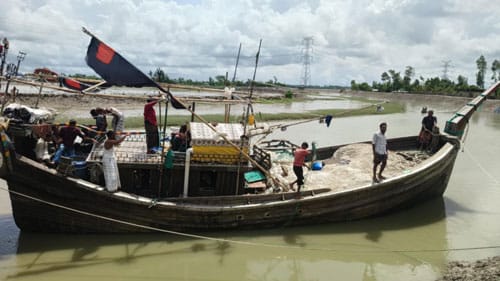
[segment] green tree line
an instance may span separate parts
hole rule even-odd
[[[214,77],[209,77],[207,81],[197,81],[190,79],[186,79],[181,77],[174,79],[170,78],[161,68],[157,68],[154,72],[149,70],[149,75],[154,81],[162,83],[178,84],[182,85],[197,86],[207,86],[211,87],[222,88],[230,85],[234,87],[248,87],[251,85],[252,81],[249,79],[245,81],[237,80],[231,83],[226,77],[225,75],[218,75]],[[259,87],[271,87],[286,86],[285,84],[278,82],[276,77],[273,79],[266,82],[262,82],[254,81],[254,86]]]
[[[392,69],[382,73],[380,82],[373,81],[371,85],[366,82],[358,83],[354,80],[351,81],[351,90],[370,91],[393,92],[435,93],[440,94],[462,95],[467,94],[472,96],[474,92],[480,92],[484,90],[487,75],[488,65],[484,56],[482,54],[476,61],[477,70],[475,84],[469,84],[468,79],[464,76],[460,75],[453,81],[444,77],[435,77],[427,78],[421,77],[415,78],[415,69],[411,66],[407,66],[402,74],[397,71]],[[490,69],[492,73],[490,77],[492,82],[496,82],[500,80],[500,61],[495,59],[492,63]],[[500,96],[498,90],[495,96]]]

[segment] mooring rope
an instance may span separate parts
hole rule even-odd
[[[440,249],[405,249],[397,250],[378,247],[372,245],[354,244],[357,247],[365,247],[376,248],[371,250],[362,249],[358,250],[352,249],[342,249],[324,248],[283,245],[266,243],[261,243],[236,240],[187,233],[158,228],[134,223],[116,219],[79,210],[37,198],[18,192],[10,190],[4,187],[0,187],[1,190],[36,201],[59,208],[109,221],[145,229],[165,233],[179,236],[218,242],[229,243],[250,246],[256,246],[272,248],[293,249],[309,251],[335,252],[354,253],[393,253],[402,255],[413,259],[404,253],[445,252],[478,250],[496,249],[500,249],[500,245],[481,246]]]
[[[469,128],[469,124],[468,122],[465,128],[465,131],[463,139],[461,140],[462,144],[462,152],[465,152],[467,155],[481,171],[497,185],[500,185],[500,180],[497,179],[490,173],[484,167],[468,150],[465,150],[465,141],[468,135]]]
[[[463,150],[467,155],[481,171],[497,185],[500,185],[500,180],[497,179],[490,173],[484,167],[468,150]]]

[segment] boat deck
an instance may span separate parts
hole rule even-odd
[[[129,135],[122,143],[114,148],[118,164],[160,164],[162,160],[161,154],[161,150],[154,154],[147,154],[147,148],[146,143],[145,134]],[[102,141],[101,143],[95,144],[92,149],[87,158],[87,162],[101,162],[102,155],[104,151],[104,146]],[[165,141],[165,145],[168,147],[170,143]]]
[[[359,143],[341,147],[329,158],[321,161],[321,170],[315,170],[304,168],[305,185],[303,190],[307,190],[329,188],[335,191],[339,191],[351,189],[372,184],[373,153],[371,144]],[[393,151],[389,150],[387,165],[383,173],[386,178],[394,177],[409,172],[425,160],[431,156],[429,154],[415,149],[416,150]],[[282,182],[288,185],[296,179],[293,169],[293,156],[289,153],[288,155],[278,154],[272,154],[273,164],[271,174]],[[312,165],[309,161],[306,165]]]

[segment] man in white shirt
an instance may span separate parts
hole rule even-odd
[[[112,121],[112,129],[115,133],[117,139],[121,138],[121,134],[124,130],[124,114],[120,111],[114,107],[110,107],[105,110],[106,114],[110,114],[113,116]]]
[[[384,122],[379,125],[380,131],[374,134],[373,137],[372,143],[374,159],[373,172],[373,182],[377,183],[386,178],[382,174],[387,162],[387,155],[388,157],[387,148],[387,142],[385,134],[387,128],[387,124]],[[377,178],[377,165],[381,164],[380,170]]]

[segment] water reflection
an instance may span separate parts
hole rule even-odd
[[[202,235],[222,240],[198,239],[162,234],[120,235],[59,235],[20,233],[18,241],[16,266],[10,269],[6,279],[17,279],[23,277],[59,276],[62,272],[93,272],[92,276],[96,278],[112,273],[111,277],[136,277],[133,268],[142,272],[154,272],[152,276],[173,278],[178,277],[178,270],[183,268],[189,276],[188,280],[221,280],[222,275],[224,280],[330,280],[333,273],[341,280],[396,280],[387,275],[387,270],[401,270],[403,275],[421,275],[420,271],[435,276],[446,259],[444,253],[438,250],[447,249],[446,236],[445,203],[442,197],[420,206],[372,219],[343,223],[253,231],[234,231],[222,233],[203,233]],[[429,236],[422,239],[422,234]]]

